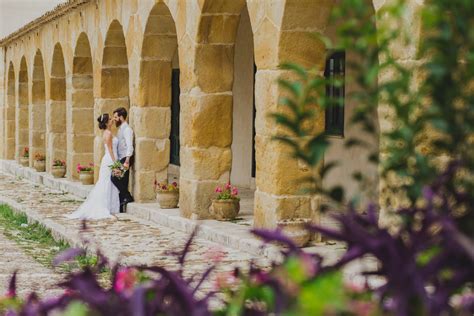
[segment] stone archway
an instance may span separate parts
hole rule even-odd
[[[67,109],[68,130],[67,141],[67,173],[69,179],[77,179],[78,175],[76,171],[77,164],[87,165],[94,161],[94,108],[93,79],[93,64],[89,39],[85,33],[81,33],[77,40],[74,52],[73,63],[71,95],[71,102]]]
[[[27,59],[23,56],[21,60],[19,73],[18,77],[18,95],[15,120],[16,119],[16,158],[18,161],[22,154],[25,147],[29,147],[29,95],[28,74],[28,70],[26,60]]]
[[[129,110],[129,76],[127,50],[122,25],[115,19],[110,25],[106,35],[102,61],[100,90],[100,98],[96,102],[94,118],[104,113],[108,113],[111,115],[116,108],[123,107]],[[96,137],[94,143],[94,148],[95,178],[97,181],[99,169],[101,159],[104,153],[104,147],[101,134],[99,131],[97,124],[95,124]]]
[[[46,117],[45,114],[46,110],[45,101],[46,101],[45,94],[45,75],[43,61],[43,57],[41,51],[38,49],[35,55],[34,60],[32,78],[32,88],[31,103],[29,107],[29,117],[30,129],[29,133],[30,155],[30,168],[33,164],[34,158],[37,153],[42,155],[46,155],[45,140]]]
[[[4,142],[5,146],[5,158],[9,160],[15,159],[15,141],[16,125],[15,121],[16,109],[16,104],[15,74],[14,67],[12,62],[10,61],[8,71],[7,94],[7,100],[5,112],[5,138]]]
[[[179,62],[177,58],[177,37],[175,23],[168,7],[163,3],[159,3],[154,6],[149,15],[144,34],[140,64],[139,90],[136,104],[132,107],[130,119],[135,131],[136,152],[135,179],[134,195],[137,200],[150,200],[154,198],[154,191],[153,186],[154,180],[161,182],[168,181],[168,167],[170,160],[170,142],[172,87],[172,74],[173,68],[179,70]]]
[[[66,75],[63,52],[61,45],[57,43],[54,48],[51,71],[50,82],[50,97],[47,104],[46,114],[46,130],[47,136],[46,143],[48,155],[47,158],[46,171],[50,172],[52,163],[54,159],[64,160],[65,161],[67,157],[66,134]]]

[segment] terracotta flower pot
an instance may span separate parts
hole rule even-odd
[[[29,158],[27,157],[20,157],[20,159],[19,160],[21,165],[25,167],[28,167],[29,165]]]
[[[52,174],[54,178],[63,178],[65,176],[66,172],[66,167],[64,166],[52,166],[51,173]]]
[[[308,244],[311,236],[311,232],[309,230],[305,229],[305,225],[310,222],[310,219],[300,218],[302,219],[298,219],[282,220],[278,221],[277,226],[283,231],[285,235],[292,239],[295,244],[299,247],[303,247]]]
[[[46,164],[44,160],[43,161],[35,160],[34,161],[33,166],[36,170],[38,172],[45,172],[45,170]]]
[[[92,185],[94,182],[94,175],[92,171],[84,171],[79,173],[79,178],[83,185]]]
[[[168,209],[177,208],[179,200],[179,191],[164,191],[162,192],[157,192],[156,197],[157,202],[160,204],[160,208],[164,209]]]
[[[240,201],[236,199],[229,199],[227,200],[213,200],[211,205],[209,209],[210,214],[217,220],[233,220],[238,214],[240,210]]]

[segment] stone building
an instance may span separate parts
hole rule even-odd
[[[277,110],[278,99],[285,93],[275,82],[280,77],[289,75],[278,67],[283,61],[293,61],[306,66],[327,67],[329,47],[311,37],[312,33],[330,34],[333,26],[328,24],[328,15],[334,0],[70,0],[0,41],[0,157],[9,160],[18,159],[23,147],[30,147],[30,166],[35,153],[45,153],[49,172],[52,159],[64,159],[67,163],[67,179],[76,181],[75,165],[93,162],[98,166],[104,150],[95,118],[122,105],[128,109],[130,123],[135,132],[136,160],[133,172],[132,191],[138,201],[154,200],[153,180],[164,181],[172,174],[179,174],[180,192],[180,208],[184,217],[209,218],[208,208],[215,186],[231,180],[234,184],[252,191],[255,226],[274,227],[278,220],[303,217],[317,218],[317,203],[301,192],[298,180],[311,171],[288,156],[289,148],[271,139],[279,129],[268,114]],[[358,167],[378,181],[376,167],[367,166],[360,150],[347,150],[342,146],[343,135],[363,133],[347,126],[354,104],[345,104],[344,116],[340,113],[332,124],[340,131],[332,138],[333,146],[324,160],[340,159],[343,165],[328,177],[327,184],[341,183],[351,194],[357,190],[349,175]],[[418,12],[423,0],[408,0],[411,9],[406,18],[414,36],[419,33]],[[407,63],[414,63],[416,49],[395,50],[393,55]],[[382,108],[374,118],[382,129],[385,115]],[[327,123],[323,116],[315,123],[318,130],[328,129]],[[367,1],[375,12],[384,4],[383,0]],[[343,54],[338,58],[352,58]]]

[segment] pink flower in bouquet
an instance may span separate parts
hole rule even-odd
[[[218,193],[222,193],[222,188],[220,187],[216,187],[215,192]]]
[[[232,188],[232,193],[231,194],[235,196],[239,195],[238,194],[238,189],[235,187]]]
[[[230,183],[228,183],[225,185],[225,189],[227,190],[230,190],[232,187]]]
[[[116,279],[114,286],[115,291],[119,293],[126,292],[128,292],[132,290],[137,280],[135,270],[134,270],[130,268],[122,268],[117,272]]]

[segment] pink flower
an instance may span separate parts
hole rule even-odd
[[[214,246],[214,247],[209,248],[204,255],[205,260],[209,260],[215,263],[218,263],[222,261],[226,256],[226,252],[222,248],[218,246]]]
[[[214,282],[214,286],[216,290],[228,289],[229,288],[236,286],[238,282],[238,280],[234,275],[233,271],[229,272],[222,272],[216,275],[215,281]]]
[[[230,183],[228,183],[225,185],[225,189],[227,190],[230,190],[232,187]]]
[[[220,187],[216,187],[215,192],[218,193],[222,193],[222,188]]]
[[[130,292],[133,288],[137,278],[136,277],[135,270],[134,270],[130,268],[121,268],[117,273],[116,277],[116,281],[114,285],[114,287],[115,291],[119,293],[126,292]]]
[[[176,187],[178,186],[177,182],[173,182],[172,185]]]
[[[235,186],[232,190],[232,195],[237,196],[238,194],[238,190]]]

